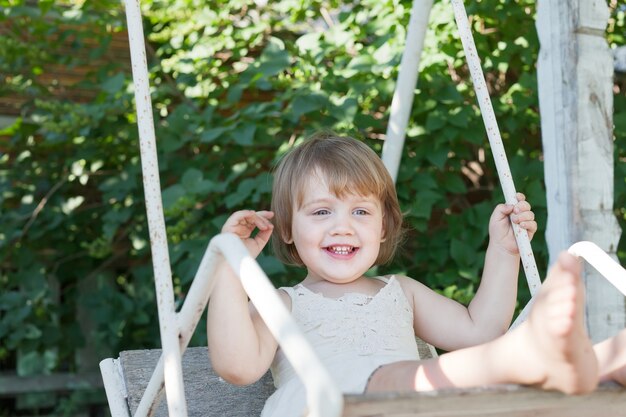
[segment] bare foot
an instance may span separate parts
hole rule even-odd
[[[576,258],[566,253],[562,253],[557,262],[550,270],[547,277],[535,299],[528,321],[520,325],[518,337],[522,337],[528,346],[527,353],[529,354],[528,383],[546,389],[554,389],[570,394],[580,394],[590,392],[598,385],[598,363],[584,325],[584,291],[580,276],[580,265]]]
[[[600,378],[601,381],[614,381],[622,385],[626,386],[626,328],[616,335],[604,341],[594,345],[594,350],[598,359]]]
[[[612,376],[612,380],[624,386],[626,386],[626,365],[625,365],[613,372]]]

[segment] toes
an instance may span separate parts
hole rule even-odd
[[[577,276],[581,273],[581,263],[578,258],[573,255],[569,253],[564,251],[559,254],[557,265],[564,271],[568,271]]]

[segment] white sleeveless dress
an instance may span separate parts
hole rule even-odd
[[[338,299],[328,298],[313,292],[299,284],[293,287],[280,288],[289,293],[292,303],[291,313],[324,365],[343,393],[363,393],[370,374],[381,365],[404,360],[420,360],[413,328],[413,311],[396,277],[389,278],[378,278],[387,283],[375,296],[353,293],[346,294]],[[304,415],[306,410],[306,393],[303,385],[279,347],[271,368],[274,382],[277,389],[268,399],[262,412],[261,417],[299,417]]]

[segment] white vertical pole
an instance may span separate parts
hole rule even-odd
[[[492,151],[500,181],[507,204],[517,204],[516,192],[495,115],[491,102],[475,45],[471,32],[467,16],[462,0],[452,0],[455,16],[475,90]],[[531,294],[535,295],[541,284],[537,268],[527,232],[516,224],[512,224]]]
[[[156,143],[149,86],[145,45],[139,0],[125,0],[133,76],[139,131],[143,181],[152,255],[162,345],[164,361],[164,376],[169,415],[171,417],[187,417],[187,412],[183,384],[181,355],[178,338],[179,330],[176,314],[164,217],[162,206]]]
[[[394,181],[396,181],[407,127],[412,107],[413,99],[419,71],[419,65],[431,8],[434,0],[413,0],[410,21],[408,27],[404,51],[402,56],[397,83],[391,105],[389,122],[382,154],[382,160]]]

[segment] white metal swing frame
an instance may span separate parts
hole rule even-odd
[[[157,154],[149,86],[145,45],[139,0],[125,0],[139,131],[143,179],[156,289],[162,348],[162,353],[134,416],[141,417],[152,416],[165,388],[169,416],[174,417],[186,417],[187,413],[182,372],[181,359],[209,299],[217,257],[223,255],[240,278],[246,291],[306,387],[309,417],[336,417],[342,414],[343,396],[284,306],[270,281],[236,236],[222,233],[211,240],[180,312],[176,312],[163,210],[162,206]],[[397,173],[414,93],[427,20],[434,0],[413,0],[410,22],[398,80],[391,107],[390,119],[382,159],[395,181]],[[516,194],[506,156],[463,4],[461,0],[452,0],[457,23],[499,176],[507,204],[516,203]],[[621,291],[626,296],[626,271],[600,248],[590,242],[580,242],[570,247],[570,252],[585,259]],[[123,392],[123,380],[114,359],[106,359],[99,363],[112,417],[131,417]],[[541,284],[527,233],[514,224],[514,229],[531,294],[535,294]]]

